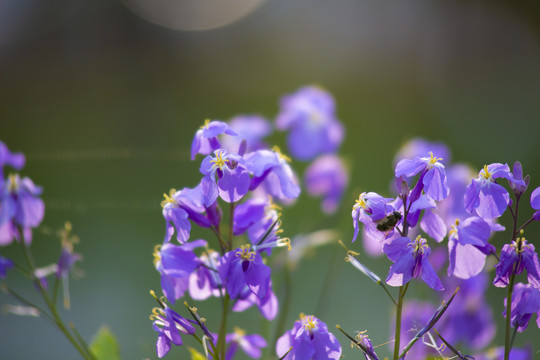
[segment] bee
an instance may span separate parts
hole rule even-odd
[[[393,212],[377,222],[377,227],[376,225],[377,230],[381,231],[382,232],[388,232],[393,229],[402,217],[401,213],[397,211],[393,211]]]

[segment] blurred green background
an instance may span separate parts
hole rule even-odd
[[[284,211],[284,230],[287,237],[335,226],[347,244],[352,235],[350,209],[360,191],[388,192],[394,153],[408,138],[419,136],[447,143],[453,152],[453,161],[470,163],[476,170],[488,163],[521,161],[535,188],[540,184],[540,7],[537,2],[467,1],[364,2],[355,0],[235,1],[194,1],[94,1],[72,0],[1,0],[0,5],[0,138],[13,150],[25,152],[28,162],[22,173],[44,187],[46,211],[43,227],[58,230],[68,219],[83,242],[75,249],[85,257],[78,265],[85,277],[71,282],[72,310],[62,314],[75,323],[87,340],[105,323],[118,337],[123,359],[155,359],[155,335],[148,316],[155,303],[147,291],[159,288],[159,277],[152,264],[152,248],[164,238],[164,224],[159,203],[170,188],[192,187],[200,180],[199,161],[189,162],[189,150],[194,133],[206,118],[226,120],[237,114],[259,113],[271,120],[277,114],[279,97],[309,83],[321,85],[335,96],[339,117],[347,128],[342,151],[351,169],[351,182],[339,213],[331,218],[321,215],[317,201],[302,195],[296,205]],[[350,331],[367,329],[374,344],[385,343],[390,337],[388,318],[389,303],[382,292],[342,260],[344,252],[331,244],[302,262],[293,276],[293,289],[287,329],[301,312],[315,313],[332,328],[338,323]],[[59,332],[40,319],[0,315],[0,359],[74,359],[78,356]],[[33,250],[42,266],[57,260],[59,240],[36,230]],[[538,356],[540,332],[533,323],[523,336],[518,336],[516,346],[532,343]],[[251,331],[260,331],[262,325],[256,309],[235,318]],[[501,323],[503,289],[490,289],[496,319]],[[367,265],[386,277],[388,260],[364,258]],[[34,289],[11,272],[9,282],[29,296],[34,296]],[[202,315],[215,322],[216,301],[198,303]],[[16,245],[0,249],[3,256],[20,259]],[[343,336],[337,334],[348,359],[361,356],[351,350]],[[527,232],[527,239],[538,245],[538,226]],[[174,349],[169,358],[187,358],[184,349]],[[210,238],[210,232],[195,231],[193,237]],[[275,134],[271,139],[283,145],[283,134]],[[292,162],[299,175],[306,165]],[[425,284],[412,287],[419,294],[425,292]],[[14,303],[2,292],[0,303]],[[502,344],[502,331],[497,331],[498,344]],[[321,280],[329,273],[329,287]],[[351,247],[362,251],[359,242]]]

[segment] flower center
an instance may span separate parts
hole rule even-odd
[[[459,224],[459,219],[456,219],[454,224],[451,226],[451,230],[449,232],[449,236],[451,236],[457,234],[457,227]]]
[[[203,126],[201,126],[201,129],[209,129],[209,127],[210,119],[205,119],[205,122]]]
[[[302,326],[307,330],[311,332],[313,329],[317,328],[317,319],[313,318],[315,317],[311,315],[309,316],[307,316],[302,313],[300,315],[300,319],[302,323]]]
[[[155,267],[156,267],[159,262],[160,262],[161,258],[160,252],[162,244],[158,244],[154,247],[153,258],[154,256],[153,263]]]
[[[16,174],[10,174],[8,177],[8,191],[11,193],[15,193],[19,188],[19,183],[18,178],[20,177]]]
[[[485,172],[481,175],[486,179],[487,179],[491,180],[492,174],[489,172],[488,167],[487,165],[484,165],[483,171]]]
[[[210,161],[213,165],[212,166],[213,169],[218,168],[219,168],[221,171],[226,162],[227,163],[230,160],[223,158],[224,154],[222,151],[220,151],[216,154],[216,158],[215,159]]]
[[[439,158],[435,157],[431,151],[428,153],[430,154],[430,158],[428,162],[428,168],[430,169],[439,161],[443,160],[443,158]]]
[[[364,199],[364,198],[366,194],[365,192],[360,194],[358,199],[356,200],[354,206],[353,204],[353,209],[360,207],[366,210],[367,209],[367,205]]]
[[[428,243],[427,245],[427,240],[418,235],[414,242],[411,242],[409,245],[413,247],[413,251],[416,253],[421,252],[419,253],[423,254],[427,248],[429,248]]]
[[[254,251],[250,251],[251,244],[247,244],[246,245],[242,245],[239,250],[235,253],[235,255],[245,261],[253,261],[255,258],[256,252]]]

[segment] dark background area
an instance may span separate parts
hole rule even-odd
[[[335,226],[347,244],[353,232],[349,211],[360,191],[388,192],[394,154],[411,136],[443,141],[451,147],[454,162],[465,162],[479,170],[485,163],[521,161],[535,188],[540,185],[540,14],[537,2],[463,1],[373,3],[353,0],[317,1],[265,1],[251,13],[224,27],[202,30],[183,30],[182,15],[200,13],[179,0],[177,9],[162,9],[167,19],[152,14],[138,1],[7,1],[0,1],[0,138],[10,149],[26,153],[28,162],[22,173],[44,187],[46,211],[43,227],[57,230],[68,219],[82,240],[76,250],[85,257],[78,265],[85,277],[71,282],[72,310],[63,315],[74,322],[88,340],[105,323],[118,337],[123,359],[156,358],[154,349],[156,336],[148,316],[155,303],[147,291],[159,288],[159,276],[152,265],[152,248],[164,238],[164,224],[159,203],[170,188],[192,187],[200,180],[199,161],[189,162],[189,150],[194,133],[206,118],[226,120],[237,114],[258,113],[272,120],[278,110],[278,98],[308,84],[320,84],[335,96],[339,116],[347,130],[341,152],[351,168],[351,181],[339,213],[325,218],[318,209],[318,202],[303,194],[296,205],[284,211],[284,226],[287,237]],[[314,312],[333,329],[336,322],[351,330],[368,330],[374,344],[384,343],[391,337],[388,322],[389,304],[383,292],[342,261],[342,251],[330,244],[301,263],[293,277],[293,291],[288,323],[289,329],[300,312]],[[0,359],[70,359],[78,357],[61,334],[44,321],[10,315],[0,317]],[[57,260],[59,239],[36,231],[32,248],[41,266]],[[499,327],[496,343],[503,344],[502,303],[506,291],[489,289]],[[257,311],[234,316],[251,331],[261,331]],[[515,342],[518,347],[539,339],[539,329],[533,323]],[[389,261],[364,257],[366,264],[385,277]],[[197,305],[211,323],[217,302],[208,301]],[[34,290],[15,275],[9,281],[31,297]],[[341,335],[337,335],[348,359],[358,357]],[[19,259],[17,246],[1,248],[2,255]],[[527,238],[536,245],[539,233],[537,226],[527,232]],[[185,358],[185,349],[174,349],[169,358]],[[427,291],[425,284],[410,286],[420,296]],[[330,273],[331,285],[325,288],[321,273]],[[275,134],[271,140],[283,145],[283,134]],[[208,238],[211,233],[195,231],[193,236]],[[0,303],[14,302],[4,294],[0,294]],[[299,175],[306,166],[293,161]],[[358,242],[351,247],[362,250]]]

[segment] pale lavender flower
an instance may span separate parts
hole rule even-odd
[[[411,160],[405,159],[398,162],[395,169],[395,174],[396,178],[404,177],[405,178],[410,178],[420,173],[420,177],[417,184],[418,187],[417,192],[424,191],[427,196],[434,200],[439,201],[444,199],[448,196],[449,190],[447,183],[446,171],[444,166],[440,161],[442,160],[434,156],[433,152],[429,152],[430,157],[417,157]]]
[[[194,160],[197,154],[210,155],[213,151],[222,148],[217,136],[224,134],[235,136],[237,135],[229,126],[227,123],[219,121],[211,121],[207,119],[204,124],[196,133],[192,143],[191,152],[191,160]]]
[[[348,183],[348,173],[343,163],[339,157],[335,155],[323,155],[314,160],[310,165],[306,171],[304,177],[307,193],[313,196],[322,196],[323,200],[321,206],[323,211],[328,214],[334,213],[338,208],[344,191]]]
[[[237,152],[240,148],[242,141],[246,140],[246,152],[250,152],[262,149],[268,148],[267,144],[263,141],[264,138],[272,133],[272,127],[268,120],[259,115],[240,115],[233,118],[229,121],[230,130],[231,129],[239,136],[223,136],[222,141],[223,147],[227,149],[231,152]]]

